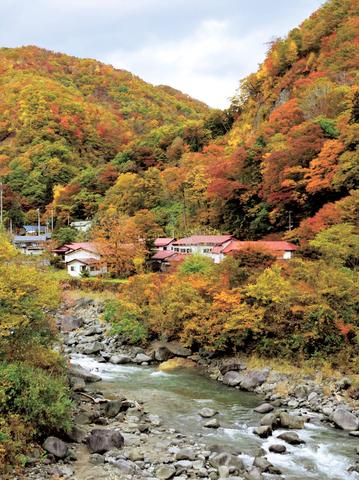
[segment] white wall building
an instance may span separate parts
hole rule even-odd
[[[192,236],[183,238],[172,242],[170,246],[171,250],[179,253],[188,254],[199,254],[210,257],[215,263],[219,263],[220,260],[218,254],[216,253],[217,249],[223,249],[235,238],[231,235],[194,235]]]
[[[68,273],[74,277],[78,277],[87,271],[90,276],[95,276],[103,274],[107,272],[107,268],[100,264],[101,257],[98,253],[95,245],[90,242],[83,242],[77,243],[66,245],[69,249],[65,254],[64,259]]]

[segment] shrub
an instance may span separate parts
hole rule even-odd
[[[71,427],[71,414],[72,404],[69,397],[69,390],[63,378],[52,376],[39,368],[31,367],[21,363],[2,363],[0,366],[0,414],[7,416],[16,414],[21,415],[23,421],[36,427],[38,436],[46,435],[51,432],[68,431]]]
[[[126,341],[133,344],[145,343],[148,337],[148,333],[146,325],[139,319],[139,310],[135,305],[116,300],[111,300],[106,303],[104,313],[104,320],[112,324],[111,333],[113,335],[119,334]]]

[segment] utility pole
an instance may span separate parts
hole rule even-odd
[[[289,231],[291,231],[293,227],[292,220],[292,213],[290,210],[288,213],[288,227]]]
[[[38,236],[42,235],[41,234],[41,225],[40,214],[40,210],[38,207],[37,211],[38,219]]]
[[[13,225],[12,218],[10,218],[10,222],[9,227],[11,237],[13,233]]]
[[[0,182],[0,224],[3,225],[3,183],[1,179]]]

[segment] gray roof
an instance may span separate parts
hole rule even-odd
[[[29,235],[25,236],[17,235],[13,237],[13,243],[34,243],[39,242],[37,243],[48,241],[51,237],[51,232],[47,234],[38,236]]]

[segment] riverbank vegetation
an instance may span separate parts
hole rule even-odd
[[[306,249],[302,250],[300,256],[290,261],[277,261],[264,251],[249,250],[240,252],[215,266],[210,259],[193,256],[186,259],[176,272],[169,274],[145,273],[131,277],[116,299],[108,302],[105,311],[105,319],[113,323],[113,332],[123,334],[128,342],[146,342],[149,338],[177,339],[193,349],[222,353],[255,353],[260,356],[286,359],[298,364],[302,361],[310,359],[324,360],[335,366],[349,368],[353,371],[358,370],[359,299],[358,278],[359,236],[351,225],[345,224],[332,227],[319,233]]]
[[[50,433],[69,429],[71,420],[71,403],[65,375],[65,364],[60,355],[51,349],[56,336],[56,328],[51,319],[51,312],[59,305],[59,292],[57,283],[34,267],[24,264],[3,233],[0,233],[0,405],[0,476],[5,479],[13,465],[25,465],[36,443]]]

